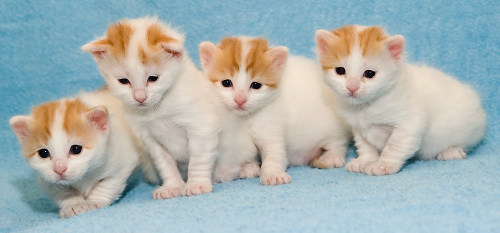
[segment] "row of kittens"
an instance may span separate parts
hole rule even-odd
[[[315,37],[319,62],[289,55],[286,46],[269,47],[266,39],[242,37],[223,38],[218,45],[205,41],[198,46],[203,73],[198,70],[184,51],[184,36],[155,18],[146,17],[132,20],[123,20],[110,26],[104,36],[83,46],[82,50],[91,53],[107,85],[105,89],[35,107],[30,116],[14,116],[10,123],[20,142],[22,152],[30,165],[39,172],[41,183],[59,205],[61,217],[67,217],[109,205],[119,197],[126,184],[126,180],[136,168],[141,166],[148,182],[163,184],[153,192],[154,199],[166,199],[184,195],[188,196],[212,192],[212,182],[225,182],[240,178],[260,177],[261,185],[276,185],[290,183],[292,178],[285,172],[288,166],[311,166],[321,168],[333,168],[345,166],[345,170],[373,175],[389,175],[399,171],[407,159],[415,155],[419,158],[447,160],[466,158],[465,151],[479,142],[485,134],[486,117],[478,96],[470,87],[434,69],[414,66],[404,62],[404,39],[401,35],[389,36],[379,27],[347,26],[332,31],[318,30]],[[358,157],[345,164],[348,145],[353,137]]]

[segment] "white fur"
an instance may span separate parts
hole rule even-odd
[[[386,39],[384,50],[379,55],[363,57],[358,47],[351,48],[351,54],[345,59],[341,61],[338,67],[345,67],[346,75],[338,75],[334,69],[327,70],[324,77],[327,84],[333,89],[337,96],[337,109],[339,113],[352,128],[357,149],[358,157],[347,164],[345,169],[355,172],[362,172],[372,175],[386,175],[398,172],[406,161],[415,154],[422,159],[452,159],[465,158],[465,150],[477,144],[484,136],[486,124],[486,116],[478,96],[469,86],[461,83],[452,77],[434,69],[426,67],[419,67],[407,64],[402,61],[404,45],[404,38],[400,36],[393,36]],[[353,80],[360,85],[354,98],[347,88],[347,80]],[[376,71],[376,75],[371,79],[363,78],[363,72],[368,69]],[[319,37],[329,36],[322,30],[317,33],[318,44],[323,43]],[[396,45],[396,49],[390,50],[391,45]],[[319,47],[319,53],[323,52]]]
[[[126,118],[130,121],[135,132],[144,142],[155,162],[164,184],[153,193],[154,199],[161,199],[170,198],[181,195],[191,195],[212,192],[211,178],[212,168],[215,158],[218,141],[219,122],[212,101],[213,97],[209,83],[192,63],[183,49],[184,36],[165,25],[161,24],[162,28],[166,35],[172,37],[178,41],[161,45],[182,54],[176,57],[166,52],[162,55],[161,66],[160,70],[142,64],[137,53],[139,44],[146,48],[146,30],[153,23],[159,22],[154,18],[142,18],[133,20],[124,20],[135,30],[130,41],[126,58],[118,64],[114,63],[110,59],[95,57],[98,66],[112,92],[123,101]],[[135,90],[145,91],[146,99],[144,103],[138,104],[134,99]],[[181,165],[188,164],[187,184],[186,185],[178,168],[177,164]],[[159,80],[153,83],[148,83],[147,78],[152,75],[159,75]],[[126,78],[130,80],[131,85],[123,85],[116,81],[121,78]],[[81,48],[86,51],[92,51],[92,42]]]
[[[73,145],[82,145],[78,138],[68,136],[62,126],[63,120],[61,113],[65,106],[61,105],[57,111],[55,119],[51,129],[51,136],[47,145],[40,145],[40,149],[47,148],[51,154],[50,158],[42,158],[36,154],[27,159],[29,165],[39,173],[39,180],[43,188],[49,193],[60,208],[60,216],[64,218],[72,216],[101,207],[106,207],[119,198],[125,187],[127,179],[138,165],[139,158],[142,154],[140,146],[136,144],[135,138],[126,122],[122,118],[120,108],[121,103],[106,91],[92,93],[84,93],[79,98],[90,108],[102,105],[106,106],[110,113],[106,131],[99,132],[92,149],[83,148],[81,153],[77,155],[68,154],[69,148]],[[31,117],[17,116],[11,119],[11,125],[18,123],[30,124]],[[67,167],[62,180],[54,170],[57,163],[63,164]],[[24,142],[22,137],[18,136],[21,144]]]
[[[323,84],[321,69],[313,60],[297,57],[291,57],[278,64],[276,72],[282,73],[282,81],[276,89],[264,85],[259,89],[253,89],[249,88],[253,81],[243,65],[247,63],[242,61],[236,77],[226,77],[232,80],[234,86],[229,88],[217,83],[221,100],[226,106],[225,111],[222,115],[224,122],[224,127],[221,135],[220,154],[215,171],[215,178],[219,181],[228,181],[240,177],[244,178],[259,175],[256,166],[257,147],[262,157],[262,166],[261,183],[265,185],[277,185],[291,182],[291,177],[285,172],[287,166],[306,165],[326,151],[319,159],[324,160],[333,167],[342,166],[344,162],[349,138],[349,132],[333,111],[332,96],[331,90]],[[205,42],[200,45],[200,53],[205,72],[210,68],[210,58],[211,50],[215,48],[210,42]],[[244,95],[247,100],[242,109],[238,107],[234,100],[239,95]],[[287,49],[283,47],[269,49],[279,56],[284,54],[286,59]],[[248,38],[241,38],[243,42],[242,59],[246,59]]]

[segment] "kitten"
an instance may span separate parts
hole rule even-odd
[[[77,99],[65,99],[44,104],[34,108],[31,116],[16,116],[10,119],[10,123],[20,143],[22,152],[30,166],[38,172],[41,185],[53,198],[60,208],[60,216],[64,218],[72,216],[95,209],[105,207],[109,205],[118,198],[124,189],[128,178],[139,163],[140,148],[127,124],[120,115],[120,102],[104,90],[98,93],[83,94]]]
[[[183,49],[184,36],[178,32],[154,18],[145,17],[131,20],[126,19],[112,25],[108,29],[104,37],[83,46],[82,50],[92,54],[109,88],[124,104],[124,114],[131,124],[135,132],[148,148],[163,181],[163,185],[153,192],[154,199],[165,199],[183,195],[193,195],[212,192],[211,174],[218,143],[219,124],[215,108],[210,84],[193,64]],[[188,165],[187,185],[184,181],[177,165],[182,166]]]
[[[318,56],[323,68],[325,81],[336,93],[338,111],[349,125],[352,126],[358,157],[347,164],[346,169],[353,172],[361,172],[371,175],[386,175],[398,172],[406,161],[415,154],[421,159],[437,159],[441,160],[464,159],[466,149],[475,145],[485,136],[486,116],[478,96],[469,86],[461,83],[452,77],[432,68],[415,66],[405,63],[403,58],[404,40],[402,35],[388,36],[380,27],[346,26],[333,31],[317,30],[316,37]]]
[[[306,165],[313,161],[313,166],[326,168],[343,166],[349,139],[349,131],[333,111],[333,93],[322,81],[321,67],[312,60],[298,57],[288,57],[288,49],[282,46],[269,48],[267,40],[260,38],[235,37],[223,39],[218,46],[210,42],[202,42],[199,47],[202,67],[207,77],[218,88],[220,101],[224,103],[226,112],[223,117],[225,125],[222,132],[220,155],[216,170],[229,171],[234,170],[232,178],[241,170],[240,176],[248,175],[248,171],[253,171],[258,176],[258,170],[254,169],[258,149],[262,157],[262,172],[260,181],[264,185],[277,185],[291,182],[291,178],[286,172],[287,166]]]

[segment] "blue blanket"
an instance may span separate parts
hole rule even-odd
[[[427,0],[415,1],[329,0],[307,1],[294,0],[280,1],[135,1],[131,0],[95,1],[9,1],[0,1],[0,124],[1,147],[0,152],[0,231],[61,232],[153,232],[157,231],[176,232],[500,232],[500,127],[499,123],[500,75],[500,3],[496,0],[466,1],[445,1]],[[442,70],[473,86],[479,93],[489,117],[488,131],[485,140],[462,161],[409,161],[399,173],[390,176],[376,177],[346,172],[343,168],[324,170],[302,167],[289,168],[293,180],[291,184],[274,187],[262,187],[256,178],[215,185],[213,193],[192,197],[182,197],[169,200],[152,200],[152,192],[155,187],[145,183],[139,175],[132,177],[126,192],[120,200],[109,207],[67,219],[59,219],[57,208],[39,187],[34,173],[22,158],[16,138],[8,125],[9,117],[20,114],[28,114],[32,106],[75,94],[82,90],[91,90],[101,87],[104,83],[90,55],[80,52],[80,46],[102,35],[109,24],[123,18],[133,18],[155,14],[187,34],[186,49],[199,67],[198,44],[206,40],[218,43],[221,38],[234,35],[262,36],[268,38],[271,44],[288,46],[292,54],[314,58],[314,32],[318,29],[332,29],[348,24],[381,25],[391,34],[402,34],[406,38],[408,62],[424,63]],[[351,148],[349,158],[355,156]],[[443,87],[444,92],[453,91]]]

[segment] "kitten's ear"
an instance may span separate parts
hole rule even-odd
[[[327,52],[329,42],[334,40],[335,36],[332,32],[326,30],[320,29],[322,30],[317,30],[315,34],[315,37],[317,49],[318,54],[323,54]]]
[[[108,40],[106,39],[100,39],[86,44],[81,47],[82,51],[91,53],[96,59],[100,59],[104,57],[102,56],[107,52],[110,47],[110,44]]]
[[[30,116],[24,116],[18,115],[20,116],[15,116],[10,119],[9,123],[16,135],[19,141],[24,141],[28,137],[30,132],[29,129],[32,119]]]
[[[104,133],[108,131],[109,118],[108,111],[106,107],[102,105],[89,109],[87,112],[87,118],[91,125],[93,126],[100,131]]]
[[[215,56],[220,50],[220,48],[211,42],[205,41],[206,42],[202,42],[199,46],[199,50],[201,65],[203,70],[208,70],[213,63],[213,60]]]
[[[286,64],[287,59],[288,55],[288,48],[283,46],[277,46],[279,47],[274,47],[267,50],[266,53],[272,60],[272,64],[273,64],[275,70],[279,72],[282,72]]]
[[[183,42],[172,38],[168,37],[170,39],[162,40],[161,40],[158,42],[161,47],[163,50],[165,52],[169,54],[173,57],[176,58],[181,58],[184,51],[184,49]]]
[[[403,59],[404,47],[405,40],[403,36],[401,35],[394,35],[396,36],[392,36],[386,39],[387,41],[387,48],[393,59],[398,63]]]

